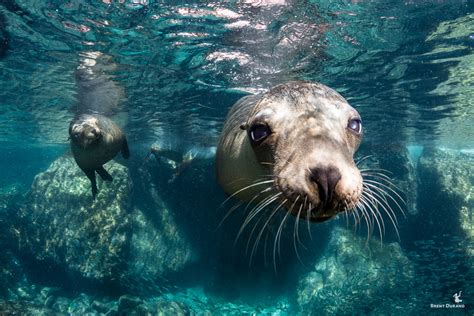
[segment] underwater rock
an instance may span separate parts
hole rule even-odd
[[[153,282],[172,272],[179,271],[192,258],[192,252],[183,234],[176,225],[172,214],[160,200],[158,195],[146,198],[148,191],[140,191],[138,200],[146,200],[146,203],[132,205],[132,180],[126,168],[112,160],[105,167],[115,180],[111,182],[98,181],[98,197],[93,201],[90,195],[90,183],[70,156],[65,156],[54,161],[46,171],[37,175],[25,203],[21,208],[18,229],[21,235],[20,242],[20,249],[41,261],[52,262],[66,271],[95,281],[108,282],[116,282],[125,287],[131,287],[135,284],[147,281]]]
[[[474,241],[474,158],[473,154],[450,150],[436,149],[426,150],[420,161],[420,180],[422,191],[421,196],[426,197],[419,202],[423,207],[422,215],[430,219],[422,224],[426,227],[425,231],[434,232],[438,235],[443,233],[454,235],[460,230],[471,242]],[[466,250],[472,257],[474,254],[474,249],[467,247]]]
[[[127,310],[132,309],[141,304],[142,304],[142,300],[140,298],[129,295],[124,295],[119,298],[118,305],[118,311],[119,313],[123,313]]]
[[[189,315],[190,313],[187,307],[183,304],[179,302],[166,300],[164,299],[159,299],[156,303],[156,314],[161,315]]]
[[[367,242],[366,238],[358,236],[349,230],[336,227],[333,231],[325,254],[315,266],[314,270],[300,280],[297,292],[297,301],[302,313],[311,313],[319,315],[345,315],[392,314],[397,307],[396,302],[404,301],[394,299],[410,292],[410,282],[414,277],[414,266],[403,253],[398,243],[382,244],[375,238]]]
[[[244,303],[245,299],[239,299],[235,301],[225,301],[220,297],[210,296],[200,288],[189,288],[182,292],[162,293],[157,296],[150,296],[140,297],[129,295],[123,295],[118,298],[105,296],[101,294],[67,293],[58,288],[39,287],[32,285],[21,289],[25,293],[21,298],[17,297],[8,301],[0,300],[0,315],[106,315],[110,316],[121,315],[296,315],[297,313],[290,305],[287,297],[277,301],[270,300],[264,305],[257,304],[251,305]],[[47,302],[43,302],[46,295],[48,297]]]
[[[104,302],[102,302],[98,300],[93,300],[91,306],[93,309],[99,313],[104,314],[113,309],[113,307],[110,303],[108,304]]]
[[[107,165],[107,169],[114,178],[113,183],[105,183],[99,180],[99,191],[96,201],[92,201],[90,194],[90,183],[88,179],[80,174],[80,170],[71,157],[61,157],[52,163],[48,170],[39,174],[35,178],[25,206],[21,208],[20,215],[25,226],[19,227],[23,237],[20,245],[22,250],[26,250],[40,260],[48,260],[76,272],[85,277],[95,279],[102,279],[115,276],[124,264],[127,236],[131,225],[127,210],[130,204],[130,181],[126,168],[114,162]]]
[[[0,300],[0,315],[39,315],[37,316],[46,315],[58,315],[53,310],[40,306],[38,306],[26,301],[10,301]]]
[[[19,231],[13,228],[13,215],[17,213],[18,205],[16,204],[24,198],[18,186],[14,185],[12,186],[4,187],[0,188],[0,273],[0,297],[4,297],[15,288],[18,287],[19,283],[24,279],[24,268],[17,255],[13,251],[18,244],[18,240]]]

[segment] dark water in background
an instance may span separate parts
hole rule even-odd
[[[300,272],[308,270],[308,262],[321,255],[316,251],[300,250],[304,266],[292,254],[280,260],[277,274],[259,256],[249,269],[244,243],[231,248],[239,227],[227,225],[223,231],[216,229],[224,211],[219,206],[226,198],[214,182],[213,156],[217,140],[227,111],[234,102],[245,94],[263,91],[279,83],[294,79],[319,81],[339,91],[362,115],[365,131],[361,152],[377,154],[389,150],[402,152],[407,145],[473,151],[474,79],[474,7],[472,1],[229,1],[224,2],[138,1],[108,1],[0,1],[0,159],[2,187],[19,186],[27,190],[36,174],[46,169],[51,162],[68,150],[67,131],[76,94],[74,74],[83,53],[98,51],[110,57],[116,65],[114,80],[124,87],[127,97],[118,120],[125,127],[132,153],[130,169],[140,166],[153,142],[169,150],[177,157],[190,150],[197,154],[197,166],[185,177],[168,184],[171,174],[156,167],[155,180],[166,203],[173,209],[187,209],[182,221],[195,247],[201,251],[201,260],[181,277],[173,276],[181,286],[201,284],[218,297],[230,300],[240,297],[255,305],[277,295],[292,297]],[[472,257],[467,257],[452,244],[465,242],[463,233],[451,230],[438,234],[436,226],[428,226],[422,233],[413,228],[413,222],[427,219],[425,215],[402,220],[400,224],[404,250],[419,264],[419,288],[435,297],[450,297],[453,291],[465,290],[466,303],[473,300]],[[418,196],[419,207],[433,211],[428,191],[426,196]],[[327,236],[334,223],[325,223],[316,228],[317,236]],[[222,239],[213,250],[209,241],[216,237]],[[283,242],[283,249],[292,248],[291,237]],[[395,241],[394,231],[387,231],[387,241]],[[397,172],[395,167],[387,163],[385,168]],[[436,282],[431,279],[432,274],[441,276]]]

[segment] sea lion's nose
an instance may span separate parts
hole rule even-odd
[[[316,183],[320,199],[324,206],[326,206],[331,202],[335,188],[341,177],[339,170],[333,167],[316,167],[311,170],[310,178],[312,182]]]

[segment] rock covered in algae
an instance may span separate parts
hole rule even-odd
[[[17,256],[13,251],[18,243],[17,239],[18,237],[19,231],[13,227],[14,219],[13,215],[17,213],[18,206],[17,203],[23,199],[23,195],[20,189],[16,184],[12,186],[4,187],[0,188],[0,273],[0,297],[7,295],[14,288],[24,279],[24,268],[21,262]]]
[[[250,305],[243,299],[235,301],[224,301],[221,297],[210,296],[200,288],[189,288],[184,291],[178,291],[171,293],[162,293],[157,296],[150,296],[148,292],[144,297],[140,297],[127,294],[119,297],[97,296],[85,293],[77,293],[73,295],[58,288],[51,288],[32,285],[17,290],[21,293],[21,297],[13,297],[8,300],[0,300],[0,315],[106,315],[297,315],[296,311],[291,308],[287,298],[276,301],[268,301],[263,305]]]
[[[0,315],[56,315],[55,311],[51,309],[38,305],[31,304],[30,302],[20,301],[13,302],[9,301],[1,300],[0,298]]]
[[[471,242],[474,241],[474,154],[451,150],[435,149],[425,150],[425,154],[420,158],[420,168],[419,177],[424,191],[422,195],[426,198],[420,202],[425,206],[423,214],[431,219],[424,224],[432,228],[431,230],[439,234],[443,233],[454,234],[460,230]],[[472,256],[474,252],[472,248],[466,247],[466,251]]]
[[[398,243],[385,244],[381,245],[379,240],[373,239],[367,242],[365,238],[358,236],[348,229],[336,228],[331,234],[330,242],[324,256],[316,263],[314,270],[300,280],[297,292],[297,301],[303,313],[313,313],[319,315],[363,315],[392,312],[401,307],[397,305],[397,298],[410,291],[409,285],[414,276],[414,270],[413,265],[403,253]]]
[[[111,183],[98,180],[98,195],[93,202],[91,194],[91,184],[74,162],[73,157],[65,156],[54,161],[46,171],[36,176],[28,197],[20,212],[21,223],[18,228],[21,232],[20,247],[39,260],[51,262],[61,267],[66,271],[76,273],[86,278],[99,281],[118,281],[127,286],[131,285],[135,281],[147,280],[152,281],[168,273],[178,271],[192,258],[192,251],[183,234],[176,225],[172,215],[156,194],[153,198],[142,198],[150,192],[139,192],[141,200],[148,201],[139,205],[132,202],[132,180],[126,167],[112,161],[105,166],[114,179]]]

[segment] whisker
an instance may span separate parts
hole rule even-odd
[[[261,237],[267,226],[270,221],[279,209],[286,203],[288,199],[285,199],[284,201],[279,204],[268,218],[264,224],[258,235],[253,247],[250,258],[250,262],[252,262],[254,255],[260,241]]]
[[[368,183],[364,183],[363,185],[365,189],[372,197],[375,202],[379,205],[385,208],[385,205],[390,211],[389,213],[386,208],[385,210],[388,216],[393,215],[395,221],[398,226],[398,221],[394,212],[390,206],[390,205],[387,199],[386,200],[387,193],[381,189],[373,185]]]
[[[250,245],[250,241],[252,240],[252,237],[261,220],[265,218],[264,216],[261,216],[258,220],[254,225],[251,231],[248,239],[246,244],[246,248],[245,252],[247,256],[248,254],[249,249]],[[251,265],[251,261],[249,261],[249,265]]]
[[[265,234],[265,238],[263,251],[264,259],[264,263],[266,266],[268,262],[267,257],[267,247],[268,241],[270,234],[270,229],[267,229],[266,233]]]
[[[400,199],[405,206],[406,204],[406,203],[402,197],[394,190],[390,187],[383,183],[378,182],[373,180],[365,179],[364,178],[364,182],[368,184],[372,184],[373,186],[374,187],[381,191],[385,193],[385,195],[393,201],[397,206],[405,217],[406,217],[405,213],[403,210],[403,209],[398,203],[395,198],[394,198],[387,192],[381,188],[376,186],[375,184],[381,185],[384,188],[388,190],[392,193],[396,195],[396,197]]]
[[[383,240],[383,236],[385,233],[385,225],[383,219],[378,211],[375,204],[369,199],[370,200],[366,200],[365,206],[367,207],[366,209],[372,216],[372,217],[375,221],[379,230],[379,234],[381,243],[382,245]],[[375,210],[371,207],[374,206]],[[380,217],[380,222],[379,219],[379,215]]]
[[[360,205],[365,207],[368,206],[369,202],[368,201],[372,199],[372,196],[366,192],[363,192],[363,193],[360,199]],[[375,222],[373,218],[371,217],[369,218],[371,227],[369,228],[373,229],[375,225]]]
[[[381,174],[385,173],[390,174],[390,175],[394,173],[393,172],[389,170],[381,168],[363,168],[358,170],[361,172],[362,174],[362,172],[371,171],[377,171],[383,173]]]
[[[366,222],[368,229],[369,230],[368,235],[372,236],[375,225],[376,222],[379,227],[379,232],[380,230],[380,224],[374,218],[373,213],[371,210],[370,205],[367,199],[363,197],[361,197],[360,209]]]
[[[300,207],[298,213],[296,217],[297,217],[297,221],[295,222],[296,230],[296,238],[298,242],[298,244],[302,246],[302,247],[306,249],[306,248],[302,242],[301,241],[299,235],[299,223],[301,219],[301,213],[303,208],[303,204],[300,204]]]
[[[386,171],[380,172],[383,170],[375,169],[361,169],[359,170],[362,176],[363,175],[376,175],[381,177],[390,181],[393,179],[390,176],[384,173]]]
[[[293,203],[291,207],[288,211],[288,213],[292,213],[295,206],[300,197],[300,195],[298,195],[298,196]],[[293,229],[293,244],[295,245],[295,232]],[[297,250],[295,246],[295,251],[297,252]],[[296,224],[296,221],[295,222]]]
[[[344,206],[346,210],[342,213],[344,213],[344,217],[346,222],[346,227],[347,229],[349,225],[348,218],[348,212],[352,211],[353,210],[353,206],[352,208],[349,208],[348,202],[344,201]]]
[[[255,205],[252,209],[247,215],[245,220],[244,223],[245,224],[253,219],[253,217],[266,207],[272,203],[282,194],[281,192],[277,192],[277,193],[264,199],[259,203]]]
[[[237,235],[234,244],[235,244],[240,237],[244,230],[247,225],[252,221],[255,216],[259,213],[266,207],[272,203],[277,200],[282,193],[280,192],[276,194],[265,199],[255,206],[249,214],[248,214]]]
[[[233,212],[241,206],[244,202],[240,202],[233,206],[226,214],[223,218],[218,225],[218,228],[220,228],[224,222]],[[270,187],[265,189],[261,191],[257,194],[248,202],[244,212],[247,212],[248,208],[254,200],[260,196],[262,194],[272,190],[273,188],[274,190],[274,186],[272,186]]]
[[[396,218],[395,214],[392,209],[391,209],[387,199],[385,198],[387,197],[392,201],[393,201],[404,216],[406,217],[404,212],[403,210],[396,200],[387,192],[382,188],[375,186],[376,182],[368,181],[367,180],[364,184],[368,187],[374,190],[371,191],[374,192],[379,192],[379,197],[384,201],[387,206],[391,211],[392,215]]]
[[[364,189],[365,192],[363,193],[365,204],[370,210],[373,215],[376,215],[372,209],[378,210],[377,206],[380,202],[374,197],[371,190],[368,190],[366,186],[363,186],[365,190]],[[374,224],[374,219],[372,219],[372,224]],[[385,232],[385,225],[384,228],[384,234]]]
[[[299,262],[304,265],[299,254],[296,242],[300,245],[305,249],[307,249],[306,248],[299,238],[299,224],[298,224],[301,219],[300,218],[302,208],[302,204],[301,204],[299,209],[297,217],[295,219],[294,232],[293,241],[293,245]],[[296,238],[295,240],[295,236],[296,234]]]
[[[361,217],[360,219],[360,215],[359,213],[360,209],[356,208],[355,210],[356,211],[351,214],[353,214],[354,222],[354,232],[356,232],[357,225],[359,225],[360,221]]]
[[[312,205],[310,201],[307,209],[306,212],[307,219],[306,217],[308,233],[311,241],[312,241],[311,227],[310,222],[310,212],[312,208]],[[305,201],[306,203],[306,198]],[[307,199],[307,196],[306,197]]]
[[[271,186],[261,191],[252,198],[247,204],[246,209],[245,207],[244,212],[247,212],[248,210],[248,209],[257,198],[264,193],[266,193],[276,188],[274,187],[276,186]]]
[[[226,219],[237,209],[244,203],[242,200],[241,202],[237,203],[233,206],[231,208],[225,215],[219,223],[218,226],[218,228],[220,228]]]
[[[275,237],[275,240],[273,250],[273,258],[274,268],[275,272],[277,272],[276,261],[276,249],[278,246],[278,255],[281,260],[280,247],[281,249],[280,240],[283,226],[287,219],[290,214],[290,212],[286,212],[286,213],[278,228],[277,233]]]
[[[249,219],[250,213],[247,217],[245,221],[241,227],[237,236],[238,239],[243,232],[245,228],[253,219],[256,215],[265,210],[265,208],[276,200],[278,199],[279,194],[275,195],[269,198],[263,203],[258,207],[252,215],[252,218]],[[262,215],[254,225],[251,231],[247,242],[246,249],[246,253],[247,255],[248,251],[250,245],[250,242],[254,233],[256,228],[258,227],[258,223],[263,219],[266,217]]]
[[[361,158],[357,161],[354,163],[356,163],[356,167],[357,166],[361,163],[367,159],[371,157],[373,157],[373,155],[368,155],[366,156],[365,156]]]
[[[235,192],[226,199],[221,205],[222,206],[226,203],[233,197],[242,192],[248,189],[256,186],[273,182],[275,180],[265,180],[247,186]]]
[[[218,228],[220,228],[226,219],[237,209],[245,202],[240,202],[232,207],[226,214],[220,222],[219,221]],[[253,201],[257,198],[262,194],[272,190],[274,187],[275,186],[271,186],[263,190],[258,193],[248,202],[246,207],[244,211],[246,212]]]
[[[384,200],[383,203],[380,201],[376,200],[377,204],[381,206],[381,207],[387,215],[392,223],[393,226],[397,235],[398,240],[400,240],[400,236],[398,230],[398,221],[393,211],[389,205],[387,200]],[[374,196],[379,198],[384,199],[383,195],[382,194],[372,190],[369,186],[365,188]]]
[[[362,216],[364,219],[366,223],[367,227],[367,232],[366,245],[370,239],[371,235],[372,237],[373,227],[373,220],[369,218],[368,217],[367,212],[365,209],[365,205],[363,201],[361,200],[357,205],[358,211],[359,209],[362,213]]]
[[[359,209],[357,206],[352,213],[351,211],[352,218],[353,216],[354,224],[354,234],[357,230],[358,221],[357,218]]]
[[[380,173],[375,173],[369,172],[371,173],[363,173],[362,175],[364,179],[370,178],[374,178],[382,181],[391,187],[395,188],[397,191],[402,192],[404,191],[395,184],[393,179],[384,174]],[[399,199],[403,200],[402,198]],[[371,180],[374,181],[374,179]]]
[[[370,220],[366,220],[367,226],[367,232],[366,245],[367,245],[370,239],[373,234],[374,222],[372,219],[368,219]],[[357,205],[358,209],[365,208],[365,206],[363,200],[361,200]]]

